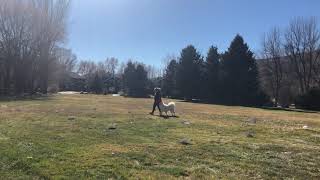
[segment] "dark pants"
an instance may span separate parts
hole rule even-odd
[[[154,113],[156,107],[158,107],[159,112],[161,112],[159,104],[161,103],[155,102],[154,101],[152,113]]]

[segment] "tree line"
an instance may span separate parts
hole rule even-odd
[[[158,78],[152,79],[154,86],[162,87],[162,91],[164,96],[217,103],[232,105],[254,106],[269,105],[287,107],[291,104],[295,104],[298,107],[313,109],[319,109],[320,105],[318,100],[320,97],[320,32],[316,19],[312,17],[308,18],[303,18],[299,17],[292,20],[287,27],[282,30],[276,27],[266,34],[262,41],[262,48],[261,52],[255,55],[249,48],[240,35],[238,35],[234,38],[226,52],[219,53],[218,48],[214,46],[210,47],[205,57],[201,55],[193,45],[189,45],[182,50],[179,58],[172,58],[167,64],[162,76]]]
[[[121,63],[115,58],[108,58],[101,62],[86,60],[78,61],[76,55],[69,49],[63,48],[63,44],[66,38],[67,18],[70,2],[66,0],[1,0],[0,5],[0,95],[32,94],[36,92],[47,93],[47,91],[72,90],[104,94],[120,92],[128,96],[145,97],[151,94],[154,87],[161,87],[163,95],[169,97],[232,105],[257,106],[273,104],[275,106],[287,106],[293,103],[304,105],[315,104],[310,102],[319,96],[320,78],[320,34],[316,18],[295,18],[284,30],[276,27],[266,34],[263,40],[261,53],[254,54],[241,36],[237,34],[225,52],[220,52],[217,47],[211,45],[206,55],[202,55],[193,45],[189,45],[182,49],[178,58],[171,58],[162,72],[153,66],[149,66],[136,61],[130,60],[126,63]]]
[[[320,108],[320,102],[316,103],[309,100],[305,101],[303,97],[309,94],[313,94],[311,99],[319,99],[320,89],[320,31],[316,19],[312,17],[310,18],[300,18],[293,19],[286,28],[282,29],[275,27],[268,32],[263,39],[260,65],[261,79],[263,89],[274,101],[274,106],[281,105],[287,106],[292,103],[305,106],[318,104],[316,105]]]
[[[178,59],[171,60],[166,68],[162,84],[164,96],[183,98],[190,100],[198,99],[203,101],[233,105],[260,106],[268,103],[268,98],[262,90],[260,85],[258,67],[254,55],[249,48],[240,35],[236,35],[226,52],[222,53],[218,53],[218,48],[213,46],[209,48],[207,55],[205,58],[198,52],[194,46],[190,45],[183,49],[182,50]]]
[[[217,47],[210,47],[206,57],[204,58],[193,45],[189,45],[182,50],[179,58],[170,60],[164,71],[164,75],[149,76],[156,73],[149,67],[140,62],[129,61],[117,68],[118,62],[111,71],[115,73],[114,69],[118,69],[117,73],[112,75],[102,67],[107,67],[111,60],[96,63],[91,61],[80,61],[77,72],[86,78],[86,85],[94,88],[85,88],[86,91],[101,93],[103,88],[109,85],[113,87],[117,87],[116,91],[122,91],[126,96],[141,97],[145,97],[149,94],[151,94],[154,87],[161,87],[164,96],[189,100],[199,100],[214,103],[220,103],[234,105],[259,106],[266,104],[268,102],[268,98],[261,88],[259,78],[259,74],[257,64],[253,54],[241,36],[237,35],[231,43],[227,51],[223,53],[219,53]],[[118,79],[113,83],[104,83],[105,80],[114,78]]]
[[[33,93],[36,91],[47,92],[49,83],[57,78],[56,70],[60,65],[58,60],[61,45],[65,39],[65,35],[67,19],[67,14],[69,6],[69,0],[64,0],[2,0],[0,3],[0,94],[8,95],[10,94]]]

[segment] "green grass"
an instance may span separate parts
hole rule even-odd
[[[176,102],[178,118],[164,118],[148,115],[152,104],[152,99],[139,99],[107,96],[89,95],[57,95],[39,100],[0,101],[0,179],[150,179],[250,179],[320,179],[320,113],[294,112],[253,108],[198,104]],[[191,139],[192,145],[182,145],[178,142],[184,138]],[[118,127],[112,131],[108,128],[115,122]],[[257,118],[257,123],[252,123],[247,121],[251,118]],[[251,138],[245,135],[251,131],[255,136]],[[184,125],[182,121],[190,121],[191,125]],[[69,116],[74,116],[76,120],[68,120]],[[310,129],[303,129],[303,125],[308,125]]]

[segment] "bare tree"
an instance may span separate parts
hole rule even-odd
[[[57,48],[55,48],[54,52],[56,61],[55,62],[55,66],[50,66],[52,67],[51,69],[51,71],[55,72],[55,77],[53,74],[51,78],[52,80],[53,78],[56,82],[56,84],[59,84],[59,88],[65,89],[65,85],[69,80],[75,70],[75,69],[77,62],[77,58],[75,54],[74,55],[70,49],[61,48],[59,47]],[[52,68],[56,68],[54,69],[52,69]]]
[[[0,0],[0,51],[1,67],[2,85],[7,94],[11,88],[16,93],[29,92],[33,92],[35,87],[40,86],[43,92],[46,93],[48,85],[49,78],[53,63],[56,59],[54,50],[65,38],[66,20],[69,1],[67,0]]]
[[[151,79],[155,79],[157,76],[157,71],[156,67],[151,65],[147,65],[145,68],[145,69],[148,73],[148,78]]]
[[[275,27],[264,37],[263,44],[263,69],[262,74],[263,72],[264,81],[271,90],[272,94],[271,95],[274,99],[274,105],[277,106],[279,101],[279,95],[282,84],[283,76],[283,54],[281,38],[281,34],[279,29]]]
[[[77,62],[77,58],[75,54],[73,54],[71,49],[59,48],[57,48],[55,52],[56,54],[56,58],[58,62],[57,63],[59,64],[60,68],[61,69],[67,72],[73,72],[75,69]]]
[[[88,76],[86,75],[93,74],[97,69],[97,67],[95,63],[91,61],[87,60],[83,60],[79,62],[77,70],[78,73],[83,76]]]
[[[21,83],[21,77],[24,77],[26,71],[24,69],[26,68],[25,63],[27,53],[26,51],[28,48],[30,33],[28,24],[30,23],[30,19],[23,14],[28,10],[25,3],[20,3],[15,0],[9,1],[5,0],[0,2],[0,36],[1,54],[3,61],[3,70],[1,76],[3,76],[5,93],[9,92],[10,87],[14,86],[15,91],[19,92],[23,90],[23,80]]]
[[[316,84],[319,79],[319,65],[320,57],[319,59],[320,51],[320,33],[318,27],[317,22],[315,18],[311,18],[307,19],[303,18],[297,18],[291,22],[285,34],[285,52],[290,61],[291,66],[293,67],[294,71],[299,83],[300,89],[300,93],[305,93]]]
[[[112,58],[108,58],[104,61],[105,69],[106,67],[106,72],[107,72],[111,74],[112,74],[113,78],[115,76],[116,70],[118,66],[119,62],[117,58],[111,57]]]
[[[57,44],[62,42],[65,38],[66,27],[66,23],[67,19],[66,19],[69,6],[69,0],[34,0],[33,5],[37,11],[36,17],[34,18],[39,18],[39,23],[36,27],[39,32],[39,46],[40,50],[39,57],[39,71],[40,77],[39,81],[41,90],[43,93],[47,93],[49,74],[49,70],[50,64],[54,59],[51,53]]]

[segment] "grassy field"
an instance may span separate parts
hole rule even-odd
[[[119,97],[92,95],[55,95],[51,97],[35,100],[7,101],[0,101],[0,179],[154,179],[255,179],[280,179],[284,178],[305,179],[320,179],[320,113],[296,112],[241,107],[237,107],[176,102],[178,118],[165,118],[149,115],[152,99],[139,99]],[[186,146],[179,142],[184,138],[192,143]],[[308,126],[305,130],[302,126]]]

